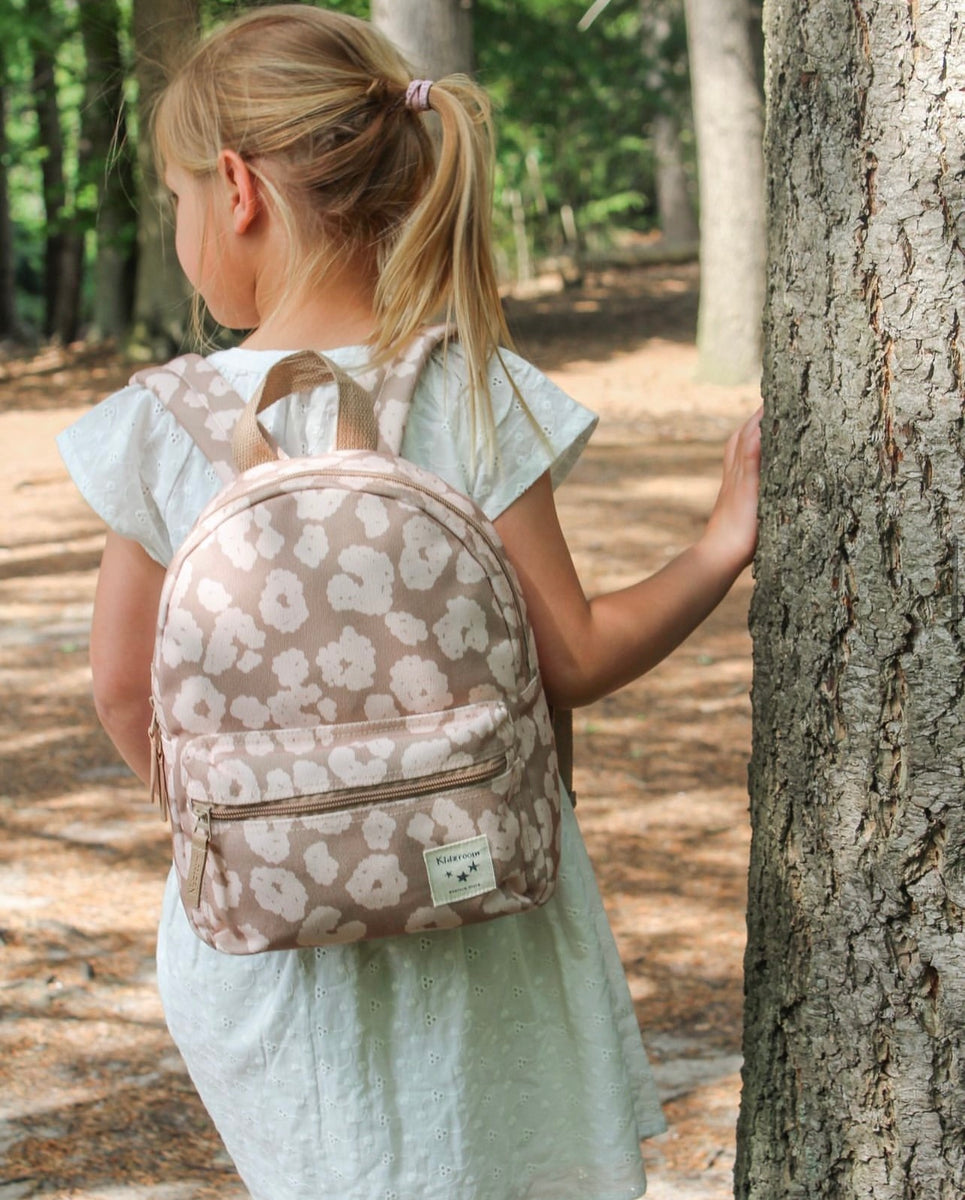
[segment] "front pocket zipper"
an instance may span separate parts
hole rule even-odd
[[[212,822],[309,816],[427,796],[435,793],[475,786],[486,783],[504,773],[508,765],[508,755],[502,754],[478,764],[441,771],[420,779],[402,779],[386,784],[377,784],[290,799],[231,805],[192,801],[191,807],[196,819],[186,880],[187,899],[190,907],[197,908],[199,904],[208,849],[210,843]]]

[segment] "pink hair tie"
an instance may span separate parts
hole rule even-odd
[[[424,112],[430,110],[429,94],[434,81],[424,79],[422,80],[412,80],[408,85],[405,96],[405,104],[408,109],[415,112]]]

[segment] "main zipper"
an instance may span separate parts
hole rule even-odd
[[[419,780],[399,780],[389,784],[350,788],[283,801],[266,801],[235,805],[220,805],[198,801],[190,802],[197,822],[191,840],[191,852],[186,882],[187,898],[191,908],[199,906],[205,866],[213,821],[225,822],[317,815],[332,811],[392,802],[401,799],[417,798],[446,790],[468,787],[487,782],[506,771],[508,756],[503,754],[479,764],[439,772]]]

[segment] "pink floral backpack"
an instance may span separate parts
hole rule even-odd
[[[278,362],[247,406],[208,361],[192,355],[134,377],[157,395],[197,443],[227,484],[201,515],[168,568],[161,599],[152,674],[154,767],[152,791],[170,817],[182,901],[191,926],[210,946],[236,955],[449,928],[529,910],[550,898],[557,878],[560,832],[560,784],[554,735],[520,587],[491,523],[474,503],[435,475],[399,457],[406,412],[420,370],[445,331],[428,330],[386,370],[355,380],[325,357],[305,351]],[[257,414],[275,400],[334,381],[339,391],[336,449],[309,457],[285,457],[260,426]]]

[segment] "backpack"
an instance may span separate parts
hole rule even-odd
[[[206,944],[235,955],[451,928],[533,909],[553,895],[560,857],[560,778],[554,734],[520,586],[492,524],[473,501],[432,473],[399,457],[405,418],[419,372],[445,330],[423,332],[389,368],[355,379],[323,356],[304,351],[277,362],[247,405],[205,359],[190,354],[131,380],[150,389],[189,432],[227,486],[206,507],[169,565],[161,594],[152,671],[152,792],[170,818],[175,866],[187,920]],[[257,414],[276,400],[335,380],[339,392],[336,448],[310,457],[285,457],[260,426]]]

